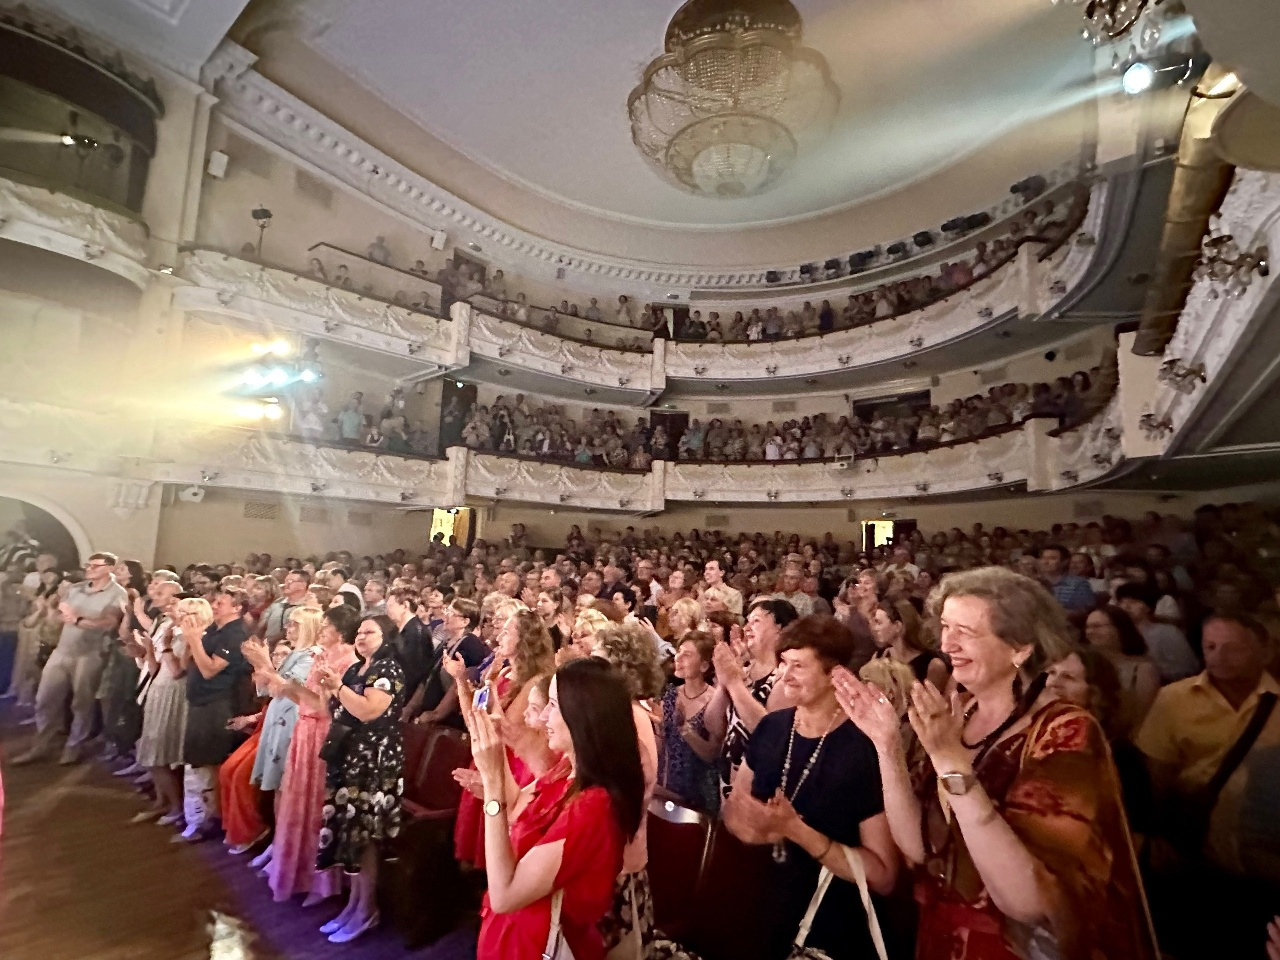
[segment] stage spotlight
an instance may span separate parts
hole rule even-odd
[[[931,232],[927,231],[919,231],[913,237],[913,242],[918,248],[923,249],[931,246],[934,242],[934,238]]]
[[[766,272],[765,279],[767,283],[778,283],[781,279],[781,274],[777,271],[770,270]]]
[[[1124,72],[1122,76],[1122,87],[1125,93],[1131,95],[1138,95],[1150,89],[1155,81],[1155,71],[1148,63],[1139,61],[1132,64]]]
[[[237,405],[234,409],[234,412],[237,417],[248,420],[260,420],[264,418],[265,414],[264,405],[256,403],[246,403]]]
[[[281,419],[283,415],[283,410],[277,398],[268,398],[262,408],[262,414],[266,419],[275,421]]]
[[[287,370],[279,367],[274,367],[268,371],[265,379],[267,383],[273,386],[283,386],[287,384],[289,380],[289,374]]]
[[[241,381],[243,385],[255,389],[260,388],[268,382],[267,374],[261,368],[255,367],[250,367],[244,371],[241,377]]]
[[[303,368],[299,375],[299,380],[309,384],[317,382],[319,378],[319,374],[316,370],[309,368]]]
[[[905,241],[898,241],[886,248],[886,253],[893,258],[904,256],[907,252],[907,247]]]

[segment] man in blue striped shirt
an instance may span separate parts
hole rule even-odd
[[[1041,575],[1045,580],[1055,598],[1068,613],[1079,611],[1090,611],[1096,607],[1096,598],[1089,581],[1085,578],[1068,573],[1069,552],[1065,547],[1058,545],[1048,545],[1041,550],[1038,561]]]

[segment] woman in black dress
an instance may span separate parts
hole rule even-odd
[[[354,643],[359,660],[340,678],[327,670],[320,679],[322,689],[331,697],[332,724],[321,754],[327,765],[326,789],[317,859],[317,870],[339,865],[350,875],[350,900],[341,915],[320,929],[335,943],[347,943],[377,925],[376,891],[379,842],[398,834],[403,783],[403,746],[399,722],[405,699],[404,671],[394,655],[396,628],[390,618],[382,614],[361,620]]]
[[[845,626],[832,618],[809,616],[798,620],[781,633],[779,681],[794,707],[768,713],[755,728],[724,809],[725,826],[744,843],[772,845],[774,854],[769,901],[777,907],[762,957],[778,960],[786,957],[824,866],[835,875],[818,911],[805,946],[825,952],[833,960],[859,960],[876,956],[846,847],[861,861],[870,890],[885,895],[894,888],[900,863],[884,813],[875,747],[839,710],[831,680],[831,669],[852,659],[856,640]]]

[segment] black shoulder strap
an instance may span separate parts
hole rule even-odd
[[[1273,692],[1265,692],[1259,696],[1255,711],[1246,728],[1224,757],[1219,767],[1205,788],[1206,798],[1216,798],[1251,750],[1261,733],[1277,703],[1277,694]]]

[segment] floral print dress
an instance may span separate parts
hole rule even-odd
[[[360,673],[361,662],[352,665],[343,677],[343,684],[362,694],[369,687],[389,693],[392,699],[386,711],[373,720],[361,723],[335,700],[333,722],[350,728],[338,759],[328,764],[316,869],[340,866],[348,873],[358,873],[362,851],[370,844],[398,835],[400,825],[404,754],[399,719],[405,703],[405,674],[388,646],[384,655],[374,657],[363,677]]]

